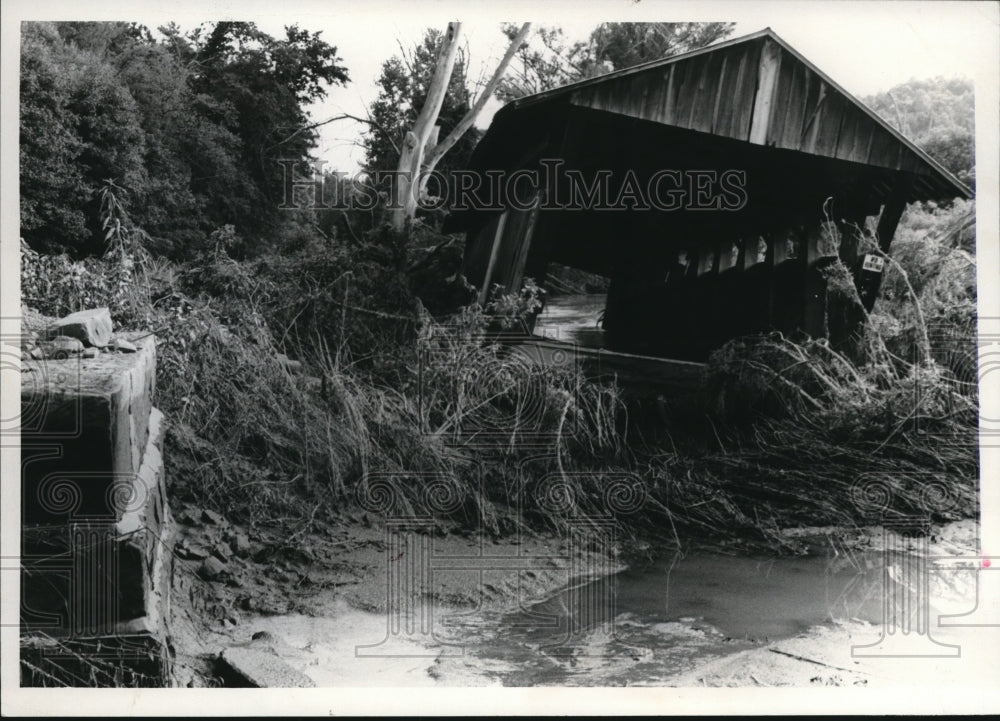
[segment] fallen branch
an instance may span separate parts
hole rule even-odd
[[[814,664],[829,668],[846,672],[859,673],[866,675],[871,675],[866,672],[855,669],[850,669],[836,666],[812,659],[783,651],[773,648],[769,648],[768,651],[792,658],[797,660]]]
[[[393,140],[385,130],[376,122],[370,118],[366,119],[348,113],[344,113],[324,120],[301,127],[285,138],[270,146],[266,150],[271,150],[294,139],[303,133],[340,120],[348,119],[367,124],[382,132],[397,153],[400,151]]]

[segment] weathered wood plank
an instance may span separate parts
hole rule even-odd
[[[688,126],[691,129],[706,133],[711,131],[713,109],[716,95],[715,90],[724,57],[720,54],[709,54],[700,64],[700,71],[692,109],[692,116]]]
[[[493,243],[496,233],[496,225],[500,215],[499,211],[480,227],[467,242],[463,261],[464,273],[471,283],[479,285],[485,276],[488,265]]]
[[[702,69],[704,62],[701,58],[696,58],[689,62],[683,64],[684,73],[683,79],[678,89],[676,116],[675,124],[681,127],[688,128],[692,127],[694,113]]]
[[[900,146],[888,132],[876,126],[873,128],[872,139],[870,144],[867,162],[878,167],[893,169],[898,169],[898,150]]]
[[[737,101],[739,88],[745,69],[745,48],[729,53],[719,89],[719,100],[713,125],[713,132],[721,136],[739,138],[739,134],[734,131],[734,121],[737,111]]]
[[[846,107],[844,119],[841,129],[836,152],[836,157],[845,160],[862,163],[867,159],[868,142],[871,132],[870,121],[854,108]]]
[[[540,211],[539,208],[544,195],[539,197],[539,203],[533,210],[529,211],[525,228],[519,239],[514,265],[510,273],[510,278],[506,286],[507,293],[516,293],[520,291],[524,276],[524,272],[531,246]]]
[[[787,85],[783,93],[779,88],[779,96],[784,107],[784,117],[780,129],[776,129],[775,146],[792,150],[799,150],[801,142],[802,127],[805,115],[805,106],[808,89],[809,72],[807,68],[799,63],[787,63],[792,68],[787,78]]]
[[[761,48],[761,44],[753,43],[746,46],[741,62],[739,80],[737,87],[733,94],[734,109],[731,130],[731,136],[746,141],[749,137],[755,95],[757,86]]]
[[[813,152],[818,155],[829,157],[835,157],[844,120],[846,115],[845,111],[846,101],[845,97],[834,90],[829,89],[826,94],[823,108],[818,120],[815,142]]]
[[[502,235],[495,269],[490,284],[500,284],[506,293],[511,292],[520,259],[526,229],[533,214],[533,210],[512,210],[508,219]]]
[[[902,214],[906,206],[906,199],[909,188],[906,184],[900,184],[894,190],[884,207],[879,219],[876,232],[880,249],[887,254]]]
[[[766,39],[762,49],[759,64],[757,86],[748,140],[752,143],[762,145],[767,142],[769,126],[781,62],[781,51],[775,42]]]
[[[670,65],[664,76],[665,86],[665,90],[662,99],[661,117],[663,122],[667,124],[672,124],[675,122],[676,108],[676,79],[680,71],[678,65]]]
[[[794,75],[797,63],[793,62],[783,54],[776,82],[775,95],[772,106],[766,142],[767,145],[781,147],[786,119],[790,106],[788,96],[792,91]]]
[[[754,87],[756,72],[757,55],[753,52],[758,46],[748,45],[731,49],[727,54],[727,61],[720,81],[718,110],[713,131],[717,135],[745,140],[749,130],[749,120],[752,109]]]
[[[826,84],[821,81],[811,83],[809,95],[806,102],[807,113],[803,121],[803,125],[799,147],[804,152],[815,153],[820,130],[824,114],[824,106],[828,97]]]
[[[659,71],[651,71],[635,77],[634,86],[641,93],[642,99],[639,117],[649,120],[660,122],[661,118],[660,113],[661,109],[663,88]]]
[[[715,79],[715,95],[709,128],[709,132],[718,134],[718,130],[720,113],[720,105],[722,102],[722,94],[724,89],[729,84],[727,75],[728,55],[722,54],[722,61],[718,76]]]
[[[901,155],[899,163],[899,169],[906,172],[916,173],[921,171],[924,166],[918,155],[905,147],[901,147]]]

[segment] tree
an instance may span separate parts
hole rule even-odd
[[[247,181],[226,196],[240,217],[237,228],[258,235],[274,228],[284,186],[284,170],[278,160],[306,161],[315,144],[316,132],[310,126],[306,105],[325,97],[327,84],[347,84],[349,76],[336,53],[336,48],[325,43],[318,33],[311,33],[294,26],[287,27],[285,38],[278,40],[259,30],[252,22],[220,22],[204,37],[199,33],[190,35],[194,48],[192,86],[196,92],[212,99],[223,125],[239,139],[241,144],[240,171]]]
[[[889,123],[927,152],[964,183],[974,186],[975,174],[974,141],[974,95],[972,83],[966,79],[937,77],[932,79],[911,80],[887,91],[864,98],[864,102]]]
[[[385,62],[378,80],[379,95],[369,108],[369,126],[364,139],[366,158],[365,166],[367,171],[394,170],[398,167],[400,148],[407,132],[413,125],[427,98],[443,37],[440,30],[428,27],[422,40],[408,53],[402,51]],[[466,49],[459,44],[453,69],[437,120],[442,135],[449,134],[470,108],[471,94],[468,87],[467,68],[468,59]],[[450,155],[447,167],[463,167],[475,144],[475,138],[469,137]]]
[[[183,59],[176,54],[172,33],[180,30],[168,27],[163,30],[168,39],[165,43],[137,42],[123,49],[115,60],[118,71],[134,97],[145,138],[144,164],[147,172],[146,196],[154,201],[131,206],[131,217],[162,245],[161,250],[182,254],[208,232],[231,221],[231,215],[210,213],[215,198],[223,197],[242,184],[234,159],[240,154],[240,138],[212,119],[214,105],[210,98],[196,94],[189,84],[191,54]]]
[[[434,129],[452,75],[462,24],[453,21],[442,40],[435,68],[427,89],[427,96],[414,123],[403,138],[398,166],[399,176],[397,182],[391,224],[396,232],[403,230],[405,223],[414,217],[417,203],[416,180],[422,164],[427,144]]]
[[[480,96],[443,141],[438,142],[440,127],[436,125],[452,76],[462,24],[453,21],[442,39],[433,74],[427,87],[426,97],[412,126],[406,133],[399,149],[398,177],[391,222],[394,231],[401,231],[409,220],[415,216],[418,197],[425,188],[426,176],[421,180],[420,175],[432,172],[450,148],[454,147],[472,126],[476,118],[504,75],[513,57],[530,28],[530,24],[526,22],[512,40],[511,44]]]
[[[103,238],[99,231],[97,190],[105,180],[113,178],[143,194],[147,177],[142,158],[145,138],[138,120],[136,103],[125,83],[103,54],[112,42],[132,31],[125,23],[102,24],[101,33],[90,32],[89,24],[25,23],[21,57],[21,210],[22,234],[29,243],[44,250],[71,249],[80,252],[103,252]],[[75,40],[68,42],[62,33],[69,28],[75,30]]]
[[[22,29],[20,154],[22,236],[38,250],[68,249],[82,255],[104,252],[97,191],[110,180],[120,188],[119,199],[132,221],[147,230],[158,250],[182,256],[212,230],[232,223],[246,237],[259,240],[283,221],[278,209],[284,178],[279,159],[308,160],[316,134],[307,122],[307,106],[323,96],[329,83],[346,83],[349,78],[334,49],[317,34],[291,27],[277,40],[247,23],[223,23],[200,27],[186,34],[173,24],[162,28],[163,42],[155,41],[148,29],[131,23],[61,23],[26,23]]]
[[[428,172],[434,170],[445,155],[461,138],[465,137],[488,100],[502,81],[508,67],[516,53],[521,47],[530,29],[530,23],[524,23],[516,35],[512,38],[507,51],[497,67],[493,75],[481,92],[475,103],[441,142],[434,145],[426,155],[424,162],[424,169]]]
[[[535,45],[521,44],[513,71],[497,87],[496,96],[505,102],[583,79],[700,48],[728,37],[734,31],[735,23],[713,22],[684,22],[680,23],[603,23],[593,30],[587,40],[566,45],[564,32],[560,28],[541,27],[536,30]],[[517,26],[507,24],[501,29],[508,38],[515,38]]]
[[[20,64],[20,215],[21,235],[36,249],[50,252],[80,244],[87,238],[85,205],[93,189],[86,186],[79,161],[84,144],[77,128],[76,118],[71,114],[72,81],[65,72],[67,51],[54,25],[46,23],[25,23],[23,27]]]

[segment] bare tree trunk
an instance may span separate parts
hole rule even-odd
[[[412,128],[406,135],[401,150],[398,168],[399,174],[396,190],[395,207],[392,212],[391,221],[392,229],[402,232],[408,219],[414,218],[420,188],[414,186],[421,168],[426,145],[435,125],[448,88],[456,56],[461,28],[461,22],[451,22],[444,37],[426,100]]]
[[[426,172],[423,177],[421,190],[426,186],[427,176],[436,166],[444,156],[472,126],[505,74],[509,65],[526,38],[531,28],[531,23],[524,23],[512,41],[499,65],[471,108],[444,140],[438,144],[429,146],[425,151],[426,157],[422,169]]]

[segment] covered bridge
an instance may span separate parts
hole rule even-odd
[[[847,343],[864,314],[837,297],[823,270],[838,256],[845,262],[867,308],[874,304],[888,247],[907,202],[971,197],[971,192],[929,156],[830,79],[768,28],[747,36],[519,99],[500,109],[472,157],[472,170],[522,176],[511,194],[480,198],[482,206],[452,213],[445,230],[466,232],[465,273],[484,298],[493,285],[517,292],[527,276],[543,283],[550,263],[554,262],[611,278],[603,325],[611,349],[696,361],[732,337],[771,329]],[[871,216],[875,235],[857,232]]]

